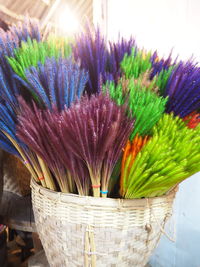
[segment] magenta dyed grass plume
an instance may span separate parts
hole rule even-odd
[[[66,150],[71,152],[85,162],[89,171],[93,188],[94,196],[99,196],[100,187],[103,193],[107,191],[111,174],[116,162],[119,158],[133,128],[134,121],[130,119],[126,116],[126,109],[124,106],[120,107],[111,100],[108,95],[99,94],[98,96],[92,95],[90,99],[87,96],[83,97],[81,101],[72,105],[72,107],[63,113],[60,127],[62,135],[61,138]]]
[[[50,110],[39,110],[34,103],[33,108],[29,108],[27,104],[21,99],[20,103],[22,107],[22,112],[19,118],[18,135],[31,149],[42,157],[53,172],[55,176],[55,166],[60,169],[60,164],[69,171],[79,191],[83,190],[85,195],[86,188],[92,184],[94,196],[100,196],[100,188],[102,192],[102,196],[106,196],[109,184],[111,174],[116,163],[119,158],[133,128],[134,120],[127,117],[125,113],[127,109],[123,106],[118,106],[106,95],[99,94],[98,96],[92,95],[91,97],[85,96],[79,101],[72,104],[70,108],[60,113],[55,109],[51,112]],[[62,179],[68,179],[67,177]]]
[[[75,157],[67,151],[65,150],[63,145],[61,141],[61,135],[59,126],[61,121],[61,116],[56,107],[53,108],[53,110],[42,110],[37,107],[35,103],[33,103],[32,107],[28,104],[19,96],[19,101],[21,108],[21,113],[18,118],[19,122],[17,129],[17,134],[21,140],[22,140],[38,155],[45,161],[52,172],[58,186],[58,191],[74,193],[78,192],[81,195],[88,195],[89,193],[90,184],[89,175],[86,167],[83,161]],[[75,183],[76,184],[77,192],[74,188]]]

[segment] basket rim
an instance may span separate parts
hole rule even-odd
[[[90,206],[97,206],[107,208],[105,207],[120,208],[129,208],[134,207],[143,208],[155,204],[155,205],[168,202],[170,203],[174,200],[176,193],[178,190],[178,186],[177,186],[167,194],[159,197],[148,198],[138,199],[131,199],[109,198],[105,198],[89,196],[81,196],[77,194],[58,192],[45,188],[40,185],[32,178],[31,181],[32,194],[34,193],[32,192],[37,192],[41,197],[49,199],[54,202],[70,203],[75,205]]]

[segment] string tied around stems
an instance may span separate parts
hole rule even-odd
[[[100,189],[100,193],[103,194],[108,194],[108,190],[105,191],[101,190]]]
[[[92,188],[100,188],[100,184],[98,185],[92,185]]]

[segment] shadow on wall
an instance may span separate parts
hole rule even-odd
[[[174,218],[170,221],[166,231],[169,232],[169,225],[172,226],[172,223],[175,227],[175,242],[170,242],[164,235],[162,238],[157,249],[152,257],[150,262],[152,267],[200,267],[200,172],[187,180],[180,185],[179,190],[177,194],[176,201],[174,207]],[[171,237],[174,233],[170,233]]]

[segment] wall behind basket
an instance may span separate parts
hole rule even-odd
[[[199,13],[200,7],[200,0],[122,0],[93,0],[93,12],[94,22],[99,24],[107,35],[108,39],[116,39],[120,30],[122,35],[127,37],[131,35],[131,34],[135,36],[138,44],[145,47],[147,49],[157,49],[161,55],[165,54],[166,56],[170,51],[174,47],[174,56],[179,54],[181,59],[188,59],[193,54],[200,63],[200,33],[199,35],[200,21]]]
[[[170,241],[164,236],[162,237],[157,249],[152,257],[150,262],[152,267],[200,267],[200,203],[200,172],[182,183],[179,189],[176,199],[174,207],[174,214],[173,218],[169,222],[166,232],[172,237],[175,236],[175,242]]]

